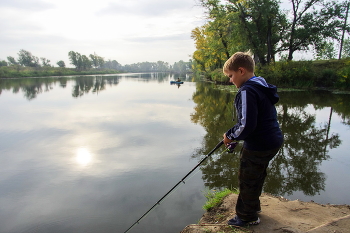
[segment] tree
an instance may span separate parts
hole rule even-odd
[[[328,38],[338,38],[339,29],[341,26],[338,18],[341,12],[340,9],[340,5],[335,2],[324,2],[324,0],[308,0],[304,1],[300,0],[289,0],[292,4],[292,17],[284,34],[285,41],[288,41],[281,46],[285,47],[288,52],[288,60],[293,60],[293,53],[296,51],[308,50],[310,45],[314,45],[316,48],[321,46],[324,44],[324,40]],[[319,6],[319,9],[316,9],[315,6]]]
[[[39,58],[32,55],[30,52],[23,49],[21,49],[18,54],[18,63],[23,66],[34,67],[38,67],[40,66],[39,62]]]
[[[346,8],[346,12],[344,16],[344,23],[342,29],[342,35],[340,43],[339,60],[341,59],[342,55],[343,47],[344,43],[344,39],[345,31],[349,31],[350,30],[346,28],[347,26],[347,21],[349,10],[350,5],[350,1],[346,1],[348,2],[344,2],[344,7]]]
[[[92,67],[92,63],[86,55],[82,55],[81,57],[82,61],[82,66],[83,70],[86,70],[91,68]]]
[[[157,63],[155,65],[155,71],[164,72],[169,70],[169,64],[167,62],[161,61],[157,61]]]
[[[316,59],[325,59],[323,60],[335,59],[336,55],[335,47],[333,42],[328,42],[326,41],[321,44],[321,45],[317,47],[316,54]]]
[[[0,63],[0,67],[3,66],[8,66],[8,64],[5,60],[1,60]]]
[[[71,61],[70,65],[71,64],[75,66],[77,70],[81,70],[83,66],[83,63],[81,54],[77,52],[71,51],[68,53],[69,59]]]
[[[59,67],[65,68],[65,62],[62,60],[61,60],[56,63]]]
[[[51,62],[50,60],[43,57],[40,58],[40,59],[42,62],[42,66],[47,67],[51,67],[50,61]]]
[[[343,43],[342,56],[345,58],[349,58],[350,56],[350,39],[345,39]]]
[[[18,63],[15,59],[14,57],[10,56],[8,56],[7,59],[10,65],[18,65]]]
[[[78,67],[78,62],[77,53],[73,51],[70,51],[68,54],[70,62],[71,62],[70,64],[74,65],[77,69]]]
[[[180,62],[175,62],[173,66],[173,71],[177,73],[186,73],[189,68],[188,65],[188,63],[183,61],[183,60],[178,61]]]
[[[101,68],[104,66],[105,61],[103,57],[98,56],[97,63],[98,61],[98,67]],[[114,61],[116,62],[115,59]],[[117,63],[119,64],[118,61]]]
[[[262,65],[273,61],[276,53],[278,51],[277,46],[282,39],[281,32],[285,30],[287,21],[285,14],[282,13],[279,7],[277,0],[230,0],[231,5],[229,7],[230,10],[237,13],[238,18],[240,22],[239,27],[240,34],[243,36],[247,46],[251,48],[252,51]]]
[[[113,60],[113,61],[109,59],[108,61],[104,62],[104,59],[102,64],[101,62],[101,67],[109,69],[112,69],[117,70],[122,68],[121,64],[119,63],[115,60]]]

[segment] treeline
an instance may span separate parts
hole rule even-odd
[[[208,20],[206,24],[193,30],[192,35],[196,45],[196,50],[193,54],[193,69],[199,72],[209,73],[217,69],[221,69],[225,61],[233,54],[238,51],[251,51],[254,55],[254,59],[259,67],[274,66],[278,57],[280,61],[292,62],[294,58],[294,53],[302,51],[312,54],[315,60],[329,60],[350,57],[350,40],[345,38],[349,33],[350,29],[347,22],[350,1],[304,0],[288,0],[290,10],[281,9],[281,3],[277,0],[232,0],[228,1],[212,0],[200,0],[201,4],[206,10]]]
[[[0,60],[0,78],[15,77],[38,76],[62,75],[83,74],[100,74],[109,73],[132,72],[164,72],[185,73],[191,71],[192,61],[186,62],[181,60],[171,65],[168,63],[163,61],[151,62],[141,62],[132,64],[122,65],[115,60],[106,60],[95,53],[87,56],[74,51],[69,51],[68,56],[70,63],[75,68],[67,68],[65,63],[62,59],[56,63],[58,67],[54,67],[49,59],[42,57],[39,58],[28,51],[21,49],[18,53],[18,59],[8,55],[7,60]]]

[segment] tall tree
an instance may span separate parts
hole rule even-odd
[[[7,59],[10,65],[18,65],[18,63],[15,59],[14,57],[10,56],[8,56]]]
[[[82,68],[83,70],[87,70],[91,68],[92,67],[92,63],[86,55],[82,55],[81,57],[82,61]]]
[[[285,42],[283,45],[288,51],[288,60],[293,60],[293,53],[296,51],[308,50],[310,45],[314,45],[316,49],[323,44],[325,39],[330,38],[339,38],[338,31],[341,22],[336,18],[340,15],[339,4],[333,1],[331,2],[325,2],[325,0],[290,0],[292,7],[292,16],[285,34]]]
[[[201,0],[201,5],[207,9],[208,17],[209,21],[205,31],[208,36],[213,38],[212,42],[208,44],[209,48],[225,54],[226,61],[234,52],[251,49],[259,62],[263,64],[271,62],[278,51],[277,46],[282,39],[281,33],[287,25],[286,16],[281,12],[277,0],[228,0],[226,5],[222,5],[219,0]],[[206,41],[211,41],[208,37]],[[209,34],[211,30],[213,33]]]
[[[277,0],[229,0],[230,4],[228,8],[232,11],[237,13],[240,23],[240,32],[246,41],[248,46],[250,47],[261,64],[271,63],[277,51],[277,45],[282,39],[280,32],[286,28],[286,16],[281,11]]]
[[[50,67],[51,66],[50,63],[51,61],[50,60],[43,57],[40,58],[40,59],[42,62],[42,66],[46,67]]]
[[[347,21],[349,10],[350,5],[350,1],[346,1],[343,6],[344,6],[345,9],[346,7],[346,12],[344,16],[344,23],[342,29],[342,35],[340,43],[339,60],[341,59],[342,55],[343,47],[344,43],[344,39],[345,33],[347,30],[349,33],[349,28],[347,28]]]
[[[27,51],[23,49],[21,49],[18,54],[18,63],[23,66],[34,67],[38,67],[40,66],[39,62],[39,58],[32,55],[31,52]]]
[[[69,59],[71,62],[71,64],[75,66],[77,70],[81,70],[83,66],[83,64],[82,55],[80,53],[72,51],[71,51],[68,53]]]

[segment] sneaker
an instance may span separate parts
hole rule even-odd
[[[236,216],[228,221],[228,225],[239,226],[256,225],[260,223],[260,218],[256,219],[258,220],[252,221],[244,221],[241,219],[236,215]]]

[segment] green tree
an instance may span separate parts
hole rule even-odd
[[[281,32],[285,30],[287,22],[286,16],[281,11],[277,0],[230,0],[231,5],[228,6],[231,11],[236,13],[236,16],[239,21],[239,32],[246,42],[247,47],[251,48],[251,49],[259,63],[263,65],[272,61],[275,60],[275,54],[281,49],[277,47],[282,39]]]
[[[121,64],[119,63],[115,60],[109,60],[111,59],[107,60],[109,61],[103,62],[102,67],[104,68],[118,70],[122,68]]]
[[[350,39],[348,38],[349,39],[345,39],[343,43],[342,56],[345,58],[349,58],[350,56]]]
[[[3,66],[8,66],[8,64],[5,60],[1,60],[0,63],[0,67]]]
[[[104,64],[104,58],[103,58],[99,56],[95,53],[94,54],[90,54],[89,56],[91,60],[92,66],[95,68],[102,68]]]
[[[42,66],[46,67],[50,67],[51,66],[50,62],[52,62],[50,60],[43,57],[40,58],[40,59],[42,62]]]
[[[82,63],[82,68],[83,70],[87,70],[91,68],[92,67],[92,63],[86,55],[82,55],[81,57]]]
[[[207,9],[209,22],[205,26],[201,32],[205,37],[207,48],[215,52],[208,52],[209,56],[203,56],[209,59],[215,54],[222,58],[221,64],[217,62],[217,68],[221,67],[223,62],[229,58],[235,52],[251,49],[255,56],[256,60],[263,64],[269,63],[274,60],[274,56],[279,51],[278,46],[282,40],[281,33],[285,28],[287,24],[286,16],[281,12],[277,0],[230,0],[223,6],[219,0],[201,0],[202,6]],[[200,65],[199,55],[203,55],[197,50],[194,58]],[[197,31],[193,31],[192,38],[199,39],[198,27]]]
[[[157,61],[157,63],[155,65],[155,71],[164,72],[168,71],[169,69],[169,64],[167,62],[161,61]]]
[[[296,51],[308,50],[309,46],[322,47],[325,39],[330,38],[339,38],[339,28],[341,27],[341,23],[338,18],[341,13],[341,5],[335,2],[326,2],[323,0],[290,0],[292,7],[292,16],[284,33],[284,37],[286,42],[281,45],[288,51],[288,60],[293,60],[293,53]],[[318,9],[314,8],[319,5]]]
[[[316,59],[320,60],[321,59],[328,60],[337,58],[336,57],[336,53],[334,45],[334,42],[329,42],[325,41],[319,46],[318,47],[316,51]]]
[[[32,55],[31,52],[27,51],[23,49],[21,49],[18,54],[18,63],[23,66],[34,67],[38,67],[40,66],[39,62],[39,58]]]
[[[61,60],[56,63],[59,67],[65,68],[65,62],[62,60]]]
[[[77,70],[81,70],[83,66],[83,62],[81,54],[77,52],[72,51],[71,50],[68,54],[70,62],[71,62],[70,64],[74,65]]]
[[[97,61],[98,59],[98,67],[101,68],[104,66],[105,61],[103,57],[98,56]]]
[[[14,57],[10,56],[8,56],[7,59],[9,64],[12,65],[18,65],[18,63],[15,59]]]
[[[345,12],[345,14],[341,15],[344,22],[343,26],[341,32],[342,30],[342,36],[340,40],[340,46],[339,55],[339,59],[341,59],[342,55],[343,48],[344,44],[344,40],[345,32],[349,32],[349,27],[347,26],[347,22],[348,16],[350,5],[350,1],[345,1],[342,6],[343,6],[344,9],[346,9]]]
[[[184,62],[183,60],[178,61],[180,62],[175,62],[173,66],[173,71],[179,73],[185,73],[187,72],[189,68],[188,66],[188,62]]]

